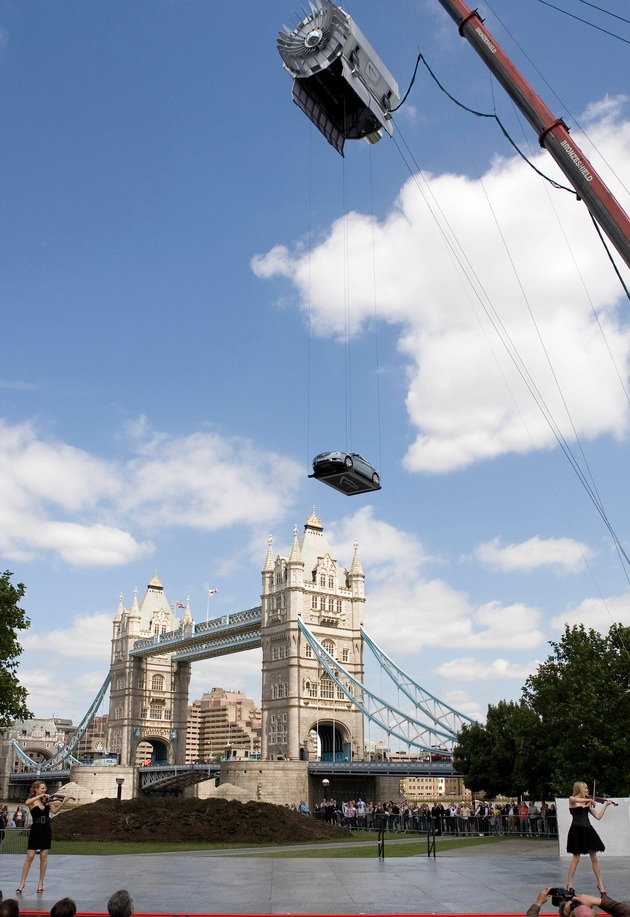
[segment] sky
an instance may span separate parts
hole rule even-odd
[[[34,715],[82,718],[108,671],[112,622],[121,592],[127,608],[157,572],[170,602],[189,602],[196,621],[258,605],[268,537],[283,555],[315,506],[340,565],[350,566],[355,539],[366,577],[365,630],[395,661],[428,691],[471,717],[484,719],[488,705],[515,698],[569,623],[606,631],[614,621],[630,626],[630,584],[613,539],[629,551],[630,320],[627,297],[581,201],[547,181],[566,182],[521,115],[436,0],[354,0],[345,6],[405,93],[420,51],[449,95],[476,112],[495,113],[523,156],[517,154],[493,119],[474,116],[454,103],[423,66],[394,121],[394,134],[373,145],[351,140],[342,159],[292,103],[290,79],[276,50],[278,32],[301,12],[294,0],[221,4],[212,0],[0,1],[0,288],[2,324],[0,375],[0,566],[28,587],[23,605],[30,619],[18,671]],[[630,212],[630,121],[628,45],[630,30],[625,0],[495,1],[478,5],[486,26],[585,152],[626,211]],[[329,449],[359,450],[380,470],[382,491],[348,498],[308,477],[313,455]],[[217,685],[260,700],[260,650],[194,664],[190,700]],[[365,683],[380,694],[382,678],[368,662]],[[630,272],[612,252],[626,285]],[[599,512],[579,475],[601,503]]]

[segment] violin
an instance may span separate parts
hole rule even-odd
[[[610,803],[615,806],[618,806],[618,803],[613,800],[606,797],[601,796],[599,797],[595,795],[595,781],[593,781],[593,795],[590,797],[588,797],[592,802],[601,804],[605,804],[606,802]]]
[[[594,803],[602,804],[609,803],[616,807],[620,805],[612,799],[607,797],[591,796],[593,797],[587,797],[588,800]]]

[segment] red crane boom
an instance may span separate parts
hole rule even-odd
[[[552,113],[484,26],[483,21],[476,10],[472,10],[460,0],[438,0],[456,23],[460,34],[468,40],[527,119],[537,133],[540,145],[550,153],[592,215],[626,263],[630,268],[630,218],[577,145],[569,136],[569,130],[563,121]]]

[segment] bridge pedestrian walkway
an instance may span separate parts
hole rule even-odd
[[[48,912],[55,901],[66,895],[74,897],[81,912],[104,912],[109,895],[120,887],[129,889],[138,912],[173,914],[453,914],[524,914],[541,887],[565,885],[568,861],[559,859],[557,842],[542,838],[515,839],[485,848],[481,846],[439,853],[435,859],[423,855],[407,858],[395,857],[396,841],[386,843],[386,858],[356,859],[337,857],[333,847],[325,858],[296,859],[263,856],[266,851],[208,851],[127,856],[50,856],[44,895],[36,896],[36,863],[19,904],[23,913]],[[602,855],[602,866],[608,892],[619,899],[630,899],[627,858]],[[7,855],[0,858],[0,887],[6,897],[12,896],[19,879],[23,856]],[[577,890],[594,894],[595,885],[590,863],[585,860],[577,871]],[[542,913],[557,913],[549,905]],[[278,854],[278,848],[268,848],[268,852]]]

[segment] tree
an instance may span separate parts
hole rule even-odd
[[[31,624],[24,611],[18,604],[24,596],[26,590],[23,584],[13,585],[10,580],[12,574],[7,571],[0,575],[0,728],[4,729],[15,719],[27,719],[33,717],[26,704],[27,691],[19,682],[16,674],[19,655],[23,652],[17,638],[17,632],[28,628]]]
[[[626,766],[630,756],[630,735],[625,725],[630,719],[630,628],[615,624],[605,636],[582,625],[567,626],[559,642],[550,642],[553,652],[526,681],[519,703],[504,701],[489,707],[485,727],[477,724],[464,727],[459,733],[453,761],[471,790],[514,795],[525,792],[538,799],[569,795],[576,780],[595,781],[601,792],[620,796],[630,794],[630,775]]]
[[[575,780],[596,781],[601,791],[614,795],[627,795],[630,790],[630,776],[627,769],[627,762],[630,755],[630,736],[625,726],[630,715],[630,628],[616,624],[604,635],[580,625],[567,626],[559,642],[550,644],[554,652],[527,681],[523,689],[523,698],[536,714],[539,722],[538,738],[546,756],[546,779],[549,787],[559,795],[569,795]]]
[[[489,705],[485,727],[477,723],[462,727],[454,754],[454,766],[463,775],[466,786],[474,792],[482,790],[489,796],[501,795],[519,796],[530,789],[533,768],[527,736],[534,731],[535,713],[523,702],[510,702],[502,701],[496,706]]]

